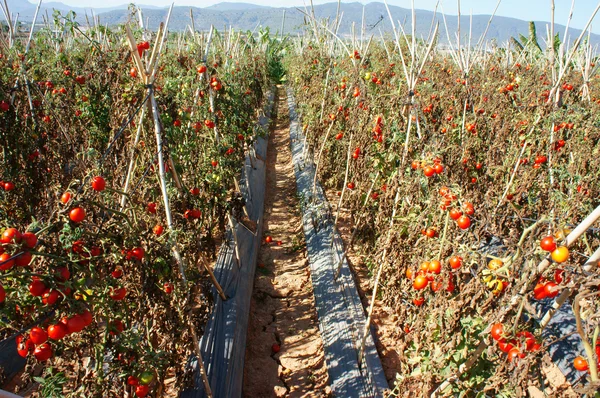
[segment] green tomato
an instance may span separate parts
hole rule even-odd
[[[139,379],[141,383],[145,385],[150,383],[153,381],[154,377],[154,373],[149,371],[145,371],[140,375]]]

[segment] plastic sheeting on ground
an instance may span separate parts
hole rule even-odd
[[[312,163],[303,161],[304,139],[293,96],[292,90],[288,88],[288,101],[290,116],[290,136],[297,187],[302,209],[303,224],[311,270],[311,276],[319,322],[319,327],[323,341],[327,368],[334,397],[382,397],[388,385],[372,336],[368,336],[362,363],[358,363],[358,349],[366,321],[364,310],[350,270],[343,254],[343,246],[341,238],[333,225],[330,207],[319,183],[313,195],[312,191],[315,169]],[[336,277],[339,261],[342,260],[340,274]]]
[[[253,221],[258,221],[256,236],[240,224],[236,223],[235,230],[240,258],[239,266],[235,256],[232,231],[228,231],[226,241],[221,248],[214,270],[215,276],[225,292],[227,300],[223,301],[213,288],[215,300],[213,310],[200,342],[200,348],[212,393],[215,398],[241,397],[248,321],[256,264],[262,233],[266,171],[267,138],[258,138],[254,147],[257,158],[247,154],[240,184],[240,189],[246,201],[246,208],[249,218]],[[190,364],[196,369],[195,388],[181,393],[180,398],[197,398],[206,396],[202,379],[197,369],[197,359],[193,357]],[[265,109],[265,116],[259,119],[259,126],[266,131],[269,124],[274,97],[274,93],[272,89],[267,96],[267,105]]]

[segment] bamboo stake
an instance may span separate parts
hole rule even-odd
[[[207,272],[208,272],[209,276],[219,295],[223,301],[226,301],[227,299],[223,289],[220,284],[217,280],[212,270],[208,264],[207,263],[204,257],[200,256],[200,263]]]

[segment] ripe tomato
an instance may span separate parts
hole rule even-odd
[[[137,78],[138,73],[136,68],[131,68],[129,73],[131,77],[135,78],[136,76]]]
[[[91,182],[92,189],[95,191],[100,192],[104,190],[106,186],[106,183],[103,177],[99,176],[94,176]]]
[[[502,338],[504,333],[503,328],[503,324],[501,323],[497,323],[493,325],[491,331],[491,335],[494,340],[498,341]]]
[[[473,215],[474,213],[474,209],[473,205],[469,202],[465,202],[462,207],[465,214],[468,215]]]
[[[427,287],[428,283],[428,279],[424,276],[423,275],[419,275],[414,279],[413,284],[413,288],[417,290],[421,290]]]
[[[352,182],[351,182],[347,184],[347,188],[350,190],[353,190],[355,188],[355,184]]]
[[[498,340],[498,346],[500,350],[506,353],[507,353],[512,349],[514,348],[514,345],[512,341],[510,342],[509,343],[506,339],[502,338],[503,339]]]
[[[440,174],[443,173],[444,169],[444,165],[443,167],[440,163],[434,165],[434,171],[436,174]]]
[[[118,335],[123,331],[125,327],[123,323],[119,318],[111,323],[109,327],[110,331],[109,333],[112,335]]]
[[[164,229],[161,225],[157,224],[153,229],[153,233],[157,236],[161,236],[163,234],[164,230]]]
[[[17,229],[13,228],[7,228],[2,234],[0,237],[0,243],[7,244],[17,244],[21,242],[22,236],[20,232]]]
[[[563,282],[564,278],[564,273],[565,273],[564,269],[561,269],[559,268],[555,270],[554,277],[555,282],[559,284]]]
[[[85,210],[81,207],[74,207],[70,212],[69,216],[72,221],[76,223],[79,223],[83,221],[86,215],[86,214]]]
[[[200,189],[198,187],[194,187],[190,189],[190,194],[194,196],[198,196],[200,193]]]
[[[574,363],[573,364],[575,369],[579,371],[587,371],[588,369],[588,364],[587,360],[580,356],[579,356],[574,359]]]
[[[545,284],[543,283],[538,283],[534,288],[533,293],[534,291],[534,298],[537,300],[539,300],[547,298],[547,294],[545,290]]]
[[[73,195],[69,192],[67,191],[63,193],[60,199],[61,203],[66,204],[71,200],[72,196]]]
[[[35,358],[39,361],[43,362],[51,358],[53,354],[52,346],[48,343],[43,343],[35,348],[34,353]]]
[[[79,314],[83,320],[86,327],[93,323],[93,315],[90,311],[86,309],[80,314]]]
[[[132,375],[129,375],[127,379],[127,385],[135,386],[139,385],[139,381],[138,378]]]
[[[547,282],[544,287],[544,291],[547,297],[549,298],[553,298],[557,296],[559,292],[559,289],[556,283],[552,282]]]
[[[409,268],[407,268],[405,274],[408,279],[412,279],[414,275],[413,270]]]
[[[122,300],[125,297],[127,293],[127,290],[123,287],[119,287],[121,288],[114,289],[111,291],[110,296],[113,300],[118,301]]]
[[[58,291],[54,289],[47,289],[43,294],[42,296],[42,300],[43,304],[48,305],[52,305],[56,303],[61,297]]]
[[[411,162],[411,168],[414,170],[418,169],[420,166],[420,162],[415,160]]]
[[[280,350],[280,345],[276,343],[273,343],[271,349],[272,347],[272,352],[274,353],[278,353]]]
[[[69,318],[67,322],[67,329],[69,334],[81,332],[85,327],[85,321],[82,316],[81,316],[77,314]]]
[[[30,340],[36,345],[42,344],[46,342],[48,338],[48,336],[47,332],[43,329],[37,326],[34,326],[30,331]]]
[[[569,256],[569,251],[567,247],[565,246],[561,246],[552,251],[551,256],[554,261],[558,263],[562,263],[568,260]]]
[[[519,348],[515,347],[508,352],[508,356],[507,358],[509,362],[511,362],[518,357],[519,358],[523,358],[525,357],[525,353],[522,353]]]
[[[429,238],[433,238],[437,235],[437,231],[433,228],[428,228],[426,231],[426,236]]]
[[[42,296],[44,293],[47,287],[46,286],[42,281],[38,279],[35,279],[30,283],[29,287],[29,291],[32,296],[37,297]]]
[[[267,243],[271,243],[273,239],[272,238],[271,236],[267,236],[265,239],[266,244]]]
[[[434,168],[430,166],[426,166],[423,170],[424,175],[429,178],[431,177],[435,174],[435,170]]]
[[[435,274],[440,274],[441,272],[441,265],[440,261],[436,260],[434,260],[430,262],[429,267],[429,271]]]
[[[152,214],[155,214],[157,210],[156,209],[156,203],[151,202],[147,204],[147,211]]]
[[[9,270],[13,267],[15,263],[15,259],[11,259],[11,255],[7,253],[4,253],[0,255],[0,270],[4,271]]]
[[[463,259],[459,256],[452,256],[449,260],[450,265],[452,269],[457,269],[461,267]]]
[[[68,331],[66,327],[61,323],[59,321],[59,323],[52,325],[48,326],[47,333],[49,338],[57,341],[62,339],[67,335]]]
[[[136,258],[138,261],[142,261],[144,257],[145,254],[145,250],[141,247],[135,247],[131,252],[131,256]]]
[[[135,391],[136,397],[141,398],[142,398],[146,397],[149,392],[149,387],[146,385],[137,385]]]
[[[117,266],[111,273],[111,276],[114,278],[118,278],[122,277],[123,273],[123,269],[121,266]]]
[[[455,208],[453,208],[452,210],[451,208],[449,215],[452,220],[458,220],[463,214],[461,211]]]
[[[2,303],[4,302],[6,297],[6,293],[4,288],[0,283],[0,303]]]
[[[464,215],[463,215],[459,217],[457,221],[457,226],[458,224],[459,228],[465,230],[469,228],[471,224],[471,222],[470,218]]]
[[[21,357],[26,358],[30,351],[33,347],[34,345],[30,340],[26,339],[21,335],[20,335],[15,338],[17,348],[17,352]]]
[[[418,298],[414,298],[413,300],[413,304],[418,307],[423,305],[425,300],[424,297],[420,297]]]
[[[555,240],[553,236],[548,236],[544,238],[543,238],[540,243],[540,247],[544,250],[550,252],[554,251],[557,247],[556,241]]]
[[[26,232],[22,234],[22,242],[23,246],[27,248],[32,249],[37,245],[38,239],[36,235],[34,233],[30,232]]]
[[[56,277],[57,281],[64,282],[70,278],[70,272],[67,267],[63,266],[59,267],[57,267],[54,273]]]
[[[169,282],[165,282],[163,286],[164,290],[166,294],[170,294],[172,293],[174,288],[173,284]]]
[[[17,256],[14,260],[15,261],[15,265],[22,267],[28,266],[30,263],[32,259],[32,254],[28,251],[23,251],[22,253]]]

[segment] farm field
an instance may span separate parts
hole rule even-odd
[[[467,25],[454,32],[432,22],[428,37],[417,37],[415,24],[393,21],[393,34],[369,35],[357,20],[353,37],[335,34],[339,16],[321,21],[307,10],[303,35],[284,35],[259,26],[254,32],[229,29],[195,30],[193,13],[185,32],[169,31],[170,13],[158,30],[146,29],[141,9],[131,6],[128,23],[116,26],[77,23],[74,14],[57,14],[34,31],[3,29],[0,39],[0,390],[27,397],[327,397],[350,396],[403,397],[598,397],[600,357],[600,97],[597,50],[586,33],[543,40],[535,25],[503,47],[469,35]],[[362,305],[357,316],[352,303]]]

